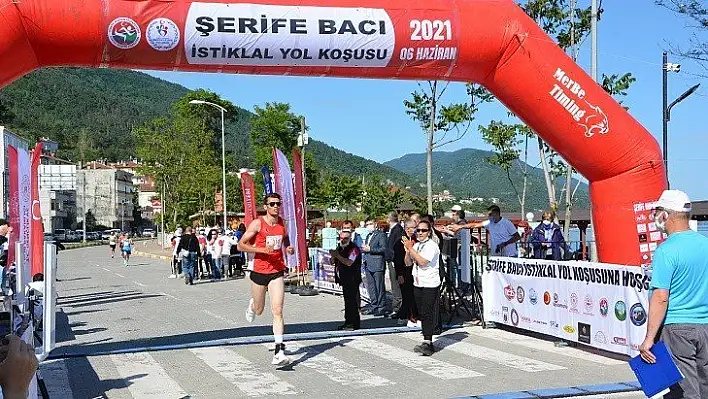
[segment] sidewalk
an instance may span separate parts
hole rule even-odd
[[[171,246],[166,249],[161,248],[161,242],[155,238],[150,240],[143,241],[141,242],[137,242],[134,247],[133,254],[139,256],[148,257],[153,259],[157,259],[164,260],[170,262],[172,261],[172,250]],[[169,242],[165,244],[169,246]]]

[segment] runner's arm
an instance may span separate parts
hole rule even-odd
[[[261,220],[257,219],[252,221],[243,236],[239,241],[237,245],[238,250],[242,252],[255,253],[261,253],[266,254],[270,253],[266,247],[258,248],[250,244],[251,241],[260,230],[260,221]]]

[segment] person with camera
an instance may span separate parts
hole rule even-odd
[[[352,241],[352,234],[349,230],[344,230],[339,235],[340,241],[338,247],[329,251],[332,261],[336,268],[335,277],[335,282],[342,286],[345,308],[345,320],[344,324],[338,327],[338,330],[356,330],[360,328],[360,318],[358,297],[359,287],[362,281],[361,272],[362,256],[361,251],[357,245]]]
[[[431,356],[435,351],[432,341],[432,337],[436,324],[436,315],[441,281],[439,269],[440,247],[431,240],[432,224],[426,220],[421,220],[418,224],[416,231],[416,243],[404,236],[402,240],[406,251],[406,264],[413,267],[413,273],[414,296],[422,326],[423,338],[423,343],[415,347],[414,351],[425,356]]]
[[[17,335],[8,335],[0,348],[0,360],[0,387],[2,387],[2,395],[4,399],[27,399],[29,386],[34,377],[38,366],[38,361],[36,357],[34,347],[24,342]]]

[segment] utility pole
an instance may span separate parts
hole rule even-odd
[[[86,174],[84,174],[82,169],[82,206],[83,220],[82,224],[83,232],[83,240],[84,244],[87,240],[86,223],[86,217],[87,213],[86,208]]]
[[[592,79],[596,82],[598,82],[598,77],[597,68],[598,64],[597,55],[597,31],[598,9],[597,0],[591,0],[591,73]],[[591,245],[593,248],[590,252],[590,261],[597,262],[598,260],[595,240],[594,239]],[[592,205],[591,205],[589,213],[590,224],[593,228],[593,234],[594,232],[594,222],[593,218]]]
[[[696,91],[701,84],[697,84],[688,89],[672,102],[668,105],[668,72],[680,72],[681,66],[680,64],[669,63],[668,60],[667,52],[663,52],[662,74],[663,80],[663,104],[662,108],[663,140],[663,159],[667,182],[667,188],[670,188],[668,166],[668,123],[670,120],[671,109],[677,104],[685,99]]]
[[[305,218],[305,225],[307,230],[307,198],[306,183],[305,154],[305,147],[309,142],[309,138],[306,132],[306,126],[305,117],[303,116],[300,121],[301,125],[300,143],[302,148],[301,154],[302,170],[303,174],[302,178],[303,184],[303,202]]]
[[[161,249],[164,249],[165,245],[165,226],[164,222],[165,214],[165,205],[164,201],[165,183],[164,178],[163,176],[162,189],[162,190],[160,194],[161,206],[161,236],[162,234],[161,240],[162,242]]]
[[[598,9],[597,0],[592,0],[591,9],[591,74],[594,81],[596,82],[598,81],[597,72],[597,31]]]
[[[663,159],[667,181],[667,189],[669,186],[668,157],[667,151],[668,143],[668,115],[667,117],[668,109],[668,72],[669,68],[667,51],[663,51],[662,74],[663,103],[662,108],[662,132],[663,144],[662,148],[663,154]]]

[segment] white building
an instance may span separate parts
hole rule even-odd
[[[97,163],[91,163],[88,169],[82,169],[77,172],[77,213],[79,222],[83,220],[84,210],[84,203],[86,212],[90,211],[94,217],[97,224],[121,229],[123,231],[130,231],[130,226],[133,219],[133,206],[132,202],[134,190],[133,179],[133,174],[122,170],[116,169]]]
[[[40,205],[45,231],[54,231],[57,229],[72,229],[71,224],[76,221],[77,216],[76,201],[76,180],[77,170],[76,165],[68,164],[41,164],[38,171],[39,177],[39,189]]]

